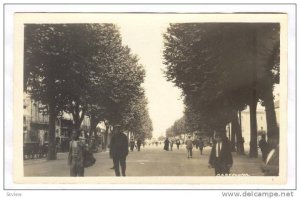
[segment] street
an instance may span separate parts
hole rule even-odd
[[[194,148],[193,151],[193,159],[188,159],[186,155],[186,150],[183,144],[178,151],[175,145],[172,151],[164,151],[162,145],[157,146],[147,146],[139,152],[136,150],[130,152],[127,158],[127,167],[126,172],[127,176],[214,176],[214,169],[208,167],[208,163],[211,147],[204,148],[203,155],[200,156],[200,151]],[[24,160],[24,176],[47,176],[64,177],[69,176],[69,168],[67,164],[67,153],[57,153],[57,160],[47,161],[45,158],[41,159],[36,159]],[[261,158],[249,158],[247,155],[243,156],[238,156],[233,152],[233,159],[234,163],[231,172],[233,174],[247,174],[251,176],[259,176],[263,175],[260,170]],[[109,153],[104,151],[103,152],[95,153],[94,156],[97,160],[93,166],[85,169],[85,176],[114,176],[114,170],[110,169],[112,166],[112,161],[109,157]]]

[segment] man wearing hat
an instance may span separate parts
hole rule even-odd
[[[73,177],[80,176],[84,176],[84,167],[83,163],[84,159],[84,144],[80,141],[78,136],[78,132],[74,130],[72,133],[72,140],[70,141],[69,150],[68,161],[68,165],[70,165],[70,176],[75,176]]]
[[[126,158],[128,154],[128,141],[127,136],[123,133],[121,131],[121,126],[119,125],[115,125],[114,128],[114,134],[112,137],[110,144],[110,155],[112,156],[114,165],[115,174],[116,176],[120,176],[120,168],[118,167],[122,166],[121,167],[122,176],[126,176],[125,172],[126,170]]]
[[[212,148],[209,160],[210,167],[214,167],[215,169],[215,175],[217,176],[228,175],[232,166],[233,162],[233,160],[230,148],[230,144],[228,138],[225,137],[225,133],[217,133],[215,136],[215,140],[216,140]]]
[[[188,135],[188,139],[186,141],[187,157],[188,159],[191,158],[192,158],[193,143],[192,138],[191,140],[191,135]]]

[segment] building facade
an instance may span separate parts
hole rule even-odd
[[[245,148],[249,148],[250,146],[250,137],[251,133],[250,128],[250,113],[249,108],[248,108],[241,112],[241,120],[242,136],[244,137],[245,145],[244,143]],[[257,120],[258,142],[260,139],[262,134],[266,134],[267,132],[267,128],[266,115],[265,108],[260,105],[258,105],[256,115]],[[277,123],[277,124],[279,128],[280,119],[279,114],[280,110],[279,105],[279,100],[278,100],[274,102],[275,107],[275,111]]]
[[[32,100],[28,94],[24,93],[23,98],[23,141],[24,145],[28,143],[37,143],[41,145],[47,144],[48,140],[49,117],[48,112],[47,106],[39,102]],[[59,117],[58,115],[55,121],[55,132],[57,147],[58,152],[64,152],[68,151],[69,143],[71,137],[73,126],[73,120],[72,115],[64,112]],[[86,136],[90,130],[90,118],[87,116],[85,116],[82,122],[81,127],[81,136],[86,137]]]

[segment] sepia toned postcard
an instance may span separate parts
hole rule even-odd
[[[217,184],[286,184],[288,172],[288,152],[287,139],[289,134],[287,125],[288,91],[288,16],[284,13],[233,13],[229,14],[167,13],[14,13],[13,93],[14,97],[13,144],[13,181],[17,184]]]

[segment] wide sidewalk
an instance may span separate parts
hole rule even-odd
[[[193,159],[187,159],[186,154],[186,150],[183,145],[178,151],[176,147],[173,147],[173,151],[164,151],[161,144],[157,146],[147,146],[139,152],[136,151],[130,152],[127,158],[127,171],[126,169],[127,176],[214,176],[214,169],[208,167],[208,163],[211,147],[206,147],[203,152],[203,155],[200,155],[200,151],[194,148],[193,153]],[[57,160],[49,161],[45,159],[38,159],[24,160],[24,176],[49,176],[62,177],[69,176],[69,167],[67,164],[67,153],[58,153]],[[247,155],[243,156],[238,156],[233,152],[234,164],[231,170],[231,173],[240,175],[245,174],[252,176],[259,176],[263,175],[260,169],[261,163],[261,158],[249,158]],[[94,166],[85,169],[85,176],[114,176],[114,170],[110,169],[112,166],[112,161],[109,157],[109,152],[102,152],[93,154],[97,160]]]

